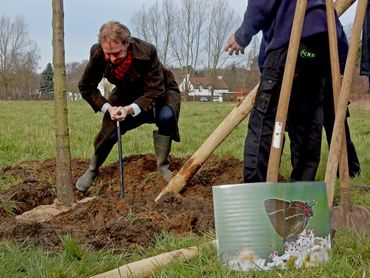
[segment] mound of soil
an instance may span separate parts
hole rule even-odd
[[[2,176],[16,180],[18,183],[6,190],[0,190],[0,240],[9,239],[16,241],[23,241],[27,238],[36,244],[51,249],[59,248],[61,244],[61,236],[70,234],[84,245],[98,249],[105,247],[120,249],[126,249],[138,245],[145,247],[153,243],[155,236],[163,231],[174,234],[182,234],[191,233],[201,235],[210,231],[214,230],[214,224],[212,190],[212,185],[231,184],[242,182],[242,162],[233,158],[211,156],[180,194],[166,194],[157,204],[153,201],[164,188],[165,183],[157,172],[155,157],[151,155],[135,155],[124,159],[124,173],[125,195],[124,201],[119,199],[119,176],[118,163],[102,167],[99,175],[94,184],[85,194],[75,190],[76,200],[97,196],[86,203],[79,203],[68,211],[60,214],[46,222],[22,221],[16,220],[17,216],[38,206],[52,204],[56,198],[55,177],[55,160],[33,161],[25,161],[13,166],[6,166],[2,168]],[[87,167],[89,160],[76,158],[72,162],[72,179],[74,183]],[[171,170],[177,171],[188,160],[171,157]],[[17,207],[5,210],[6,204],[14,203]]]

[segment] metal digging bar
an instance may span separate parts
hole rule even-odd
[[[122,143],[120,127],[120,123],[121,122],[117,121],[117,139],[118,149],[119,167],[120,186],[120,194],[119,198],[122,199],[124,199],[124,181],[123,166],[122,147]],[[118,115],[121,115],[121,112],[118,112]]]

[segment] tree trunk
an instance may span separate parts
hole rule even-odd
[[[66,97],[66,80],[65,61],[64,38],[64,21],[63,0],[52,0],[53,18],[53,55],[54,75],[53,79],[54,83],[55,118],[56,150],[56,177],[57,199],[63,204],[68,205],[75,201],[73,189],[72,185],[71,170],[70,143],[69,138],[68,113]]]

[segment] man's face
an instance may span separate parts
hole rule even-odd
[[[127,55],[127,50],[129,43],[125,43],[112,41],[108,41],[106,42],[102,42],[101,45],[105,56],[105,60],[111,62],[111,63],[116,65],[122,63],[122,62],[125,58]]]

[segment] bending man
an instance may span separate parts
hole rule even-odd
[[[168,157],[170,152],[172,139],[176,141],[180,141],[177,122],[179,117],[181,96],[173,74],[162,65],[157,56],[156,48],[151,44],[137,38],[132,38],[129,29],[119,22],[111,21],[102,25],[99,34],[99,41],[91,47],[89,60],[79,84],[79,88],[82,96],[91,106],[95,112],[101,111],[104,115],[101,128],[95,139],[94,146],[95,151],[92,156],[87,171],[77,180],[76,188],[81,191],[86,191],[92,184],[98,173],[99,168],[107,158],[113,146],[117,142],[116,121],[120,121],[121,135],[145,123],[155,123],[158,128],[153,134],[155,153],[159,172],[167,182],[172,178],[172,173],[169,169]],[[97,87],[103,77],[116,86],[108,99],[104,98]]]

